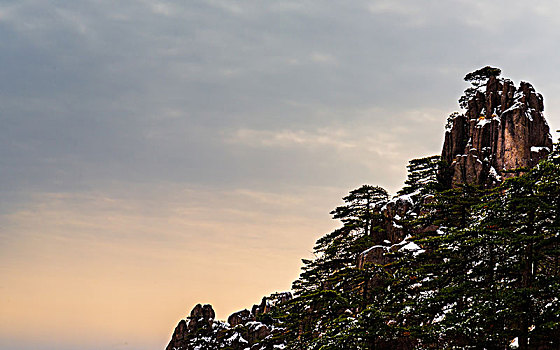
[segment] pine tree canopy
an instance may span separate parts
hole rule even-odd
[[[315,259],[304,259],[301,275],[293,284],[296,297],[276,311],[274,318],[275,325],[284,328],[289,340],[286,344],[291,349],[392,349],[397,345],[407,349],[506,349],[514,340],[520,349],[557,349],[560,345],[560,175],[560,162],[556,152],[548,159],[491,189],[484,189],[466,185],[444,189],[437,181],[438,156],[412,160],[408,167],[409,173],[402,191],[391,201],[385,189],[364,184],[343,198],[344,204],[331,211],[333,218],[342,222],[340,227],[318,239],[314,249]],[[410,202],[409,212],[400,221],[407,235],[402,242],[375,243],[374,236],[382,235],[393,223],[388,222],[385,213],[391,202],[406,197]],[[373,249],[383,250],[386,259],[369,261],[364,255]]]

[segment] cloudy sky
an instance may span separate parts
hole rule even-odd
[[[203,1],[107,0],[0,0],[0,273],[0,348],[16,350],[164,349],[176,324],[198,302],[212,303],[220,318],[258,302],[264,294],[288,289],[299,273],[300,258],[308,258],[315,239],[337,226],[328,214],[348,191],[365,183],[382,186],[393,193],[403,184],[408,159],[440,153],[446,116],[457,109],[457,100],[466,86],[463,75],[485,65],[499,66],[507,78],[530,81],[545,97],[545,112],[554,131],[560,126],[560,88],[560,4],[556,1],[373,1],[261,1],[207,0]]]

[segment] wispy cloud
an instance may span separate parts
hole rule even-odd
[[[377,0],[369,3],[367,7],[370,12],[374,14],[384,14],[391,13],[405,15],[417,15],[420,11],[421,4],[416,5],[411,3]]]
[[[155,14],[162,15],[168,17],[170,17],[177,13],[177,8],[175,8],[173,4],[165,2],[152,2],[148,5],[150,5],[152,10]]]
[[[396,112],[373,107],[371,108],[349,110],[344,112],[349,119],[348,123],[338,123],[328,126],[323,126],[313,130],[298,129],[270,130],[262,130],[242,128],[225,133],[225,142],[231,144],[237,144],[251,147],[294,148],[323,148],[332,150],[343,151],[351,149],[359,149],[376,152],[380,150],[390,157],[399,155],[397,148],[405,148],[407,143],[414,140],[407,137],[411,134],[417,134],[419,142],[422,133],[437,134],[447,113],[452,112],[435,109],[426,109],[408,110]],[[436,151],[438,146],[434,146],[441,140],[435,140],[432,146]],[[406,121],[407,127],[401,124]],[[416,128],[409,128],[412,124]],[[369,119],[370,123],[364,126]]]
[[[339,149],[344,149],[356,147],[356,143],[352,142],[346,131],[341,129],[321,129],[313,132],[302,130],[278,130],[280,131],[246,129],[244,128],[235,131],[230,135],[226,136],[226,142],[254,147],[325,147]]]
[[[311,55],[311,60],[314,62],[324,64],[333,64],[338,63],[336,59],[333,55],[325,53],[316,52]]]

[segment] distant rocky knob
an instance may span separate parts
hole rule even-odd
[[[206,304],[202,306],[201,304],[197,304],[193,309],[190,314],[190,318],[193,319],[199,319],[201,318],[207,320],[216,318],[215,317],[215,312],[210,304]]]
[[[251,322],[256,320],[254,315],[249,311],[249,310],[245,309],[234,313],[229,316],[227,321],[231,327],[234,327],[241,324],[241,325],[245,325],[246,323]]]
[[[218,349],[241,350],[265,350],[282,349],[282,339],[280,335],[281,329],[268,326],[264,320],[256,321],[256,314],[261,318],[266,318],[266,314],[272,311],[282,303],[289,301],[293,296],[288,292],[282,292],[263,297],[261,304],[253,306],[254,312],[245,309],[231,314],[226,322],[215,319],[215,313],[211,305],[196,305],[192,310],[186,320],[180,320],[172,335],[166,350],[209,350]]]
[[[212,335],[214,331],[212,326],[215,318],[215,312],[210,304],[203,305],[197,304],[192,310],[187,320],[181,320],[178,324],[166,349],[167,350],[186,349],[190,349],[189,344],[189,339],[194,334],[207,335]]]
[[[201,304],[197,304],[193,309],[190,314],[188,328],[190,331],[200,328],[207,328],[211,327],[213,322],[215,318],[215,312],[210,304],[205,304],[203,307]]]

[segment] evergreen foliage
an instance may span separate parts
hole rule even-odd
[[[560,329],[558,297],[560,293],[559,274],[557,269],[559,229],[560,193],[560,167],[551,160],[546,160],[523,175],[509,179],[496,189],[484,191],[468,186],[438,192],[423,217],[417,221],[420,229],[430,226],[437,230],[425,230],[413,239],[427,251],[416,257],[408,256],[400,261],[398,281],[402,289],[411,291],[401,308],[409,320],[416,320],[411,325],[420,348],[501,349],[517,337],[520,349],[536,348],[536,344],[556,349],[560,344],[558,336]]]
[[[438,190],[440,186],[437,180],[437,171],[440,160],[440,156],[432,156],[428,157],[411,160],[407,166],[408,172],[407,178],[405,181],[405,185],[398,193],[399,195],[408,194],[421,194],[425,195],[429,193],[433,193]]]
[[[469,101],[474,100],[480,88],[484,86],[490,77],[498,77],[501,73],[501,69],[487,66],[467,74],[464,78],[464,80],[470,82],[472,86],[468,88],[464,91],[464,94],[460,97],[459,102],[460,107],[467,109]]]
[[[330,213],[341,222],[342,226],[318,239],[314,249],[315,258],[303,260],[302,274],[292,285],[296,296],[269,315],[270,323],[283,329],[282,336],[288,349],[391,349],[397,346],[406,349],[506,349],[515,338],[521,349],[555,349],[560,347],[560,158],[555,150],[547,160],[492,189],[484,189],[468,186],[446,189],[436,180],[440,157],[434,156],[410,161],[405,185],[396,198],[390,201],[387,192],[379,187],[365,185],[350,192],[342,204]],[[385,211],[390,202],[404,198],[412,203],[408,214],[399,221],[407,235],[403,242],[374,246],[385,249],[389,258],[385,263],[358,262],[361,253],[378,243],[373,238],[385,235],[389,223]],[[407,244],[413,244],[416,249],[404,249]]]
[[[473,83],[473,85],[478,86],[484,81],[493,76],[498,77],[501,73],[501,69],[488,66],[484,67],[467,74],[464,78],[464,80]]]
[[[284,306],[283,313],[278,316],[279,321],[287,330],[289,347],[296,349],[336,349],[342,340],[348,348],[360,349],[361,340],[345,337],[355,333],[355,313],[366,305],[366,297],[372,292],[366,288],[374,276],[367,270],[356,268],[356,256],[373,244],[373,236],[381,233],[383,220],[381,209],[390,198],[384,189],[368,185],[364,185],[352,191],[344,199],[344,204],[331,212],[334,219],[338,219],[343,223],[341,227],[322,237],[317,242],[314,249],[315,260],[304,259],[300,278],[294,282],[293,289],[296,297]]]

